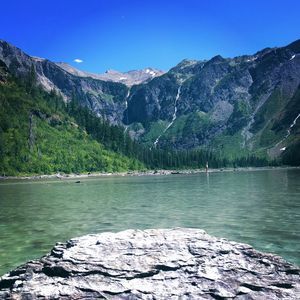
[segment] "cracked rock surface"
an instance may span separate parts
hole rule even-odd
[[[58,243],[50,253],[38,260],[28,262],[0,278],[0,299],[154,299],[300,299],[300,269],[277,256],[256,251],[251,246],[213,237],[198,229],[186,229],[178,228],[173,229],[129,230],[117,233],[105,233],[85,236],[72,239],[64,243]]]

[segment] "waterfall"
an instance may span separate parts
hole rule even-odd
[[[125,98],[125,109],[129,108],[128,107],[128,101],[127,101],[130,95],[131,88],[129,88],[127,94]]]
[[[131,89],[131,87],[129,87],[127,94],[124,101],[125,103],[125,110],[124,110],[126,113],[126,122],[128,125],[128,110],[127,112],[128,106],[128,99],[130,95]],[[124,134],[125,134],[128,128],[128,126],[125,126]]]
[[[290,135],[291,133],[291,129],[296,125],[297,121],[297,120],[300,116],[300,112],[293,121],[287,130],[287,132],[284,138],[278,142],[275,146],[277,146],[287,139]],[[284,147],[279,150],[283,151],[287,148],[285,147]]]
[[[155,141],[154,143],[154,147],[156,147],[161,137],[172,125],[176,119],[177,117],[177,106],[178,100],[180,96],[181,90],[182,85],[181,84],[178,88],[174,103],[174,111],[171,122],[169,123],[163,131],[158,137]]]

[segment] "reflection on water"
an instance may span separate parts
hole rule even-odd
[[[210,234],[250,244],[258,249],[279,254],[292,262],[300,264],[300,170],[269,170],[267,171],[237,172],[225,172],[191,175],[124,177],[111,177],[84,179],[78,184],[73,180],[21,181],[4,181],[0,183],[0,274],[26,261],[47,253],[56,242],[85,234],[106,231],[116,231],[132,228],[150,228],[193,227],[205,229]]]

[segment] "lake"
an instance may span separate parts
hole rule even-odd
[[[107,231],[118,231],[131,228],[145,229],[150,228],[190,227],[205,229],[209,234],[249,244],[262,251],[277,253],[289,261],[300,265],[300,169],[275,169],[269,170],[226,172],[216,172],[187,175],[133,176],[114,176],[80,179],[81,183],[74,183],[79,179],[67,180],[6,180],[0,182],[0,275],[31,259],[37,258],[48,252],[56,242],[86,234]]]

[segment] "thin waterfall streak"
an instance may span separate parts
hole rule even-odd
[[[284,141],[289,137],[291,133],[291,129],[296,125],[297,121],[300,116],[300,112],[295,119],[294,119],[292,123],[287,130],[287,133],[284,138],[277,143],[276,143],[275,147],[282,143]],[[287,147],[284,147],[284,151],[285,149]]]
[[[169,123],[163,131],[158,137],[153,144],[156,149],[156,147],[161,137],[173,124],[177,117],[177,103],[180,96],[181,90],[182,85],[181,84],[178,88],[174,103],[174,111],[171,122]]]
[[[132,88],[129,88],[127,94],[125,98],[125,108],[126,120],[126,124],[128,124],[128,99],[130,95],[131,89]],[[125,126],[124,134],[125,133],[126,133],[128,126]]]

